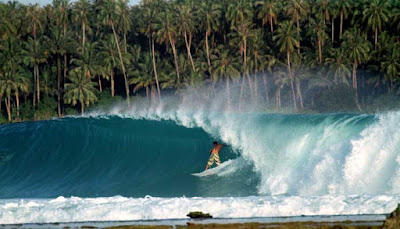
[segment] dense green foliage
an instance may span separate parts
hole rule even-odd
[[[79,0],[73,3],[66,0],[54,0],[52,4],[44,6],[34,5],[23,5],[16,2],[0,3],[0,120],[14,121],[46,118],[77,112],[70,108],[84,112],[86,107],[98,103],[104,106],[116,96],[124,98],[130,107],[130,96],[144,96],[153,103],[161,102],[166,93],[185,94],[185,89],[222,82],[225,86],[228,110],[231,106],[240,107],[243,100],[257,101],[267,108],[300,110],[363,109],[369,104],[374,104],[373,95],[390,96],[396,100],[400,85],[400,0],[292,0],[288,1],[272,0],[170,0],[143,0],[137,5],[130,5],[125,0]],[[240,98],[231,101],[232,93],[231,83],[240,84]],[[330,97],[339,101],[331,106],[326,102]]]

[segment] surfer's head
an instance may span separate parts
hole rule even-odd
[[[218,143],[219,142],[215,141],[214,140],[213,145],[217,146],[215,145],[218,145]]]

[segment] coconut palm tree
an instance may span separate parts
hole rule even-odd
[[[156,81],[158,98],[161,103],[161,94],[160,89],[159,78],[157,72],[155,52],[155,42],[157,31],[159,27],[159,8],[160,4],[161,4],[159,0],[150,0],[148,1],[144,1],[141,7],[141,13],[140,17],[141,21],[140,23],[141,27],[140,29],[142,33],[146,35],[149,40],[149,50],[151,50],[152,59],[153,71]]]
[[[97,90],[95,87],[96,83],[91,81],[91,79],[86,76],[84,72],[80,70],[70,71],[69,78],[70,82],[65,84],[65,88],[66,92],[64,96],[65,102],[74,106],[79,102],[81,106],[81,114],[84,114],[85,106],[88,108],[91,103],[95,103],[97,100],[96,94]]]
[[[187,54],[191,63],[193,71],[196,71],[194,64],[194,63],[191,52],[191,47],[194,33],[196,32],[196,26],[193,13],[194,3],[192,0],[186,0],[186,1],[182,3],[177,5],[177,10],[179,17],[178,29],[179,33],[183,35],[185,40],[185,44],[187,52]]]
[[[273,38],[274,32],[274,28],[273,26],[277,24],[277,19],[280,9],[281,11],[281,6],[280,1],[276,0],[264,0],[260,1],[256,1],[256,6],[260,7],[257,15],[258,19],[262,19],[262,24],[263,26],[268,23],[270,24],[271,35]]]
[[[75,3],[74,7],[72,10],[74,14],[73,15],[73,20],[76,22],[81,24],[82,34],[82,44],[81,49],[82,53],[84,53],[86,37],[86,32],[92,31],[91,30],[89,22],[89,13],[92,9],[91,8],[90,1],[88,0],[80,0],[76,2]]]
[[[126,54],[127,52],[127,35],[131,30],[132,25],[132,21],[130,16],[129,13],[129,9],[128,4],[129,0],[118,0],[116,4],[117,4],[117,14],[118,18],[117,23],[118,27],[118,31],[123,34],[124,44],[124,50]]]
[[[40,100],[40,89],[39,64],[46,62],[48,54],[49,54],[47,50],[43,47],[43,41],[42,39],[36,40],[29,37],[27,43],[26,41],[24,45],[25,47],[22,51],[22,55],[24,56],[24,60],[26,64],[32,66],[34,70],[33,79],[34,83],[33,100],[33,106],[35,106],[36,97],[39,104]]]
[[[388,80],[390,83],[389,92],[393,94],[394,88],[394,81],[399,78],[400,70],[400,44],[398,43],[397,43],[391,46],[393,47],[387,51],[389,52],[385,56],[384,54],[384,59],[381,63],[381,67],[383,72],[384,72],[385,80]]]
[[[124,77],[126,96],[128,107],[130,107],[130,106],[129,83],[128,82],[126,71],[120,47],[119,40],[117,36],[114,24],[115,19],[116,20],[117,16],[115,12],[115,8],[116,6],[114,1],[112,0],[104,0],[100,6],[99,13],[99,19],[101,19],[104,25],[110,26],[113,32],[115,43],[117,47],[118,54],[121,66],[121,69]]]
[[[338,47],[340,48],[331,48],[328,53],[329,53],[329,58],[328,56],[325,60],[328,70],[327,74],[333,77],[334,81],[336,84],[340,82],[344,84],[349,85],[347,79],[351,77],[350,63],[349,62],[346,56],[346,53],[343,47]]]
[[[42,13],[40,9],[38,4],[33,4],[35,5],[30,5],[27,10],[27,14],[29,19],[29,23],[27,27],[28,32],[31,32],[34,39],[35,41],[38,33],[43,31],[42,19],[41,18]]]
[[[389,10],[389,5],[388,1],[384,0],[370,0],[370,4],[366,4],[366,8],[363,11],[363,21],[367,23],[374,33],[375,48],[377,44],[378,42],[378,32],[380,32],[384,23],[388,22],[390,13]]]
[[[277,31],[277,33],[274,37],[276,44],[279,48],[280,52],[285,53],[286,53],[287,65],[287,69],[290,80],[291,87],[293,99],[294,109],[297,110],[296,96],[293,83],[293,77],[291,69],[291,61],[290,56],[296,47],[299,47],[299,41],[298,34],[294,31],[295,29],[292,23],[288,21],[283,21],[280,25]]]
[[[219,56],[213,63],[213,68],[212,77],[214,81],[215,82],[219,80],[223,80],[224,78],[226,85],[226,89],[228,104],[228,109],[232,108],[231,107],[230,85],[230,80],[232,80],[236,79],[240,76],[240,72],[239,71],[240,67],[238,62],[239,61],[235,60],[233,53],[229,53],[229,50],[225,48],[221,47],[219,49],[223,51],[219,53],[221,54]]]
[[[316,41],[318,49],[318,58],[320,63],[322,63],[323,57],[323,53],[322,55],[323,49],[323,47],[326,39],[328,39],[328,36],[325,31],[327,30],[326,24],[324,22],[322,18],[317,17],[316,19],[310,18],[309,21],[309,25],[308,34],[316,38]]]
[[[339,38],[342,39],[343,25],[343,20],[348,18],[349,12],[349,11],[351,7],[351,1],[347,0],[336,0],[336,6],[339,12],[340,16],[340,29]]]
[[[102,67],[101,66],[98,62],[96,54],[97,52],[98,43],[96,42],[92,42],[94,43],[86,42],[83,54],[79,55],[78,58],[72,58],[71,60],[71,64],[73,64],[77,66],[71,70],[74,71],[79,71],[83,72],[83,74],[89,78],[96,75],[98,73],[98,69]]]
[[[361,36],[359,29],[355,28],[352,28],[344,33],[344,40],[342,44],[347,53],[348,58],[352,60],[353,62],[353,87],[355,90],[355,100],[358,106],[359,110],[361,110],[361,108],[358,102],[357,77],[357,68],[359,64],[361,64],[366,61],[369,57],[370,46],[368,41]]]
[[[296,22],[297,28],[297,35],[299,44],[298,49],[298,53],[300,53],[300,37],[301,39],[300,32],[300,20],[305,17],[306,17],[309,11],[309,7],[306,1],[304,0],[292,0],[285,6],[286,13],[291,19],[294,22]]]
[[[209,43],[209,37],[213,31],[218,31],[220,24],[220,19],[222,14],[221,9],[222,11],[221,5],[211,0],[203,0],[205,1],[201,1],[201,5],[199,8],[199,13],[200,21],[204,21],[206,23],[202,24],[202,26],[203,31],[205,31],[205,42],[207,58],[207,63],[210,68],[211,64],[210,52]]]
[[[151,87],[155,85],[155,80],[153,76],[152,78],[153,73],[152,62],[151,57],[148,55],[142,55],[139,51],[137,59],[138,61],[129,69],[128,73],[130,77],[129,82],[130,84],[135,86],[134,87],[133,92],[136,92],[143,88],[145,88],[146,94],[146,98],[149,99]]]
[[[179,83],[180,74],[179,71],[178,60],[178,56],[176,48],[177,34],[178,34],[177,27],[177,23],[174,16],[174,10],[167,6],[163,11],[161,23],[161,26],[157,33],[157,41],[160,45],[161,44],[165,43],[166,47],[171,46],[174,58],[175,67],[176,75]]]

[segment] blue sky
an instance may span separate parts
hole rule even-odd
[[[40,5],[45,5],[52,2],[52,0],[16,0],[20,2],[20,3],[27,4],[34,3],[32,4],[38,3]],[[139,2],[139,0],[130,0],[130,4],[135,4]],[[6,2],[9,0],[0,0],[2,2]]]

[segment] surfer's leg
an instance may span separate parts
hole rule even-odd
[[[221,163],[220,159],[218,154],[215,154],[215,161],[217,166],[219,166]]]
[[[214,162],[214,158],[213,154],[211,154],[208,161],[206,167],[206,171]]]

